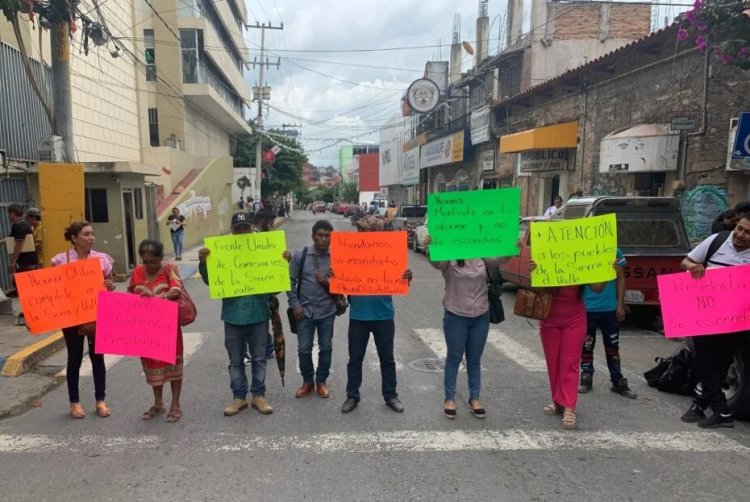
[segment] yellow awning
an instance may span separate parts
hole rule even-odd
[[[577,121],[532,129],[509,135],[505,135],[500,138],[500,153],[512,153],[531,150],[535,150],[569,148],[576,148],[578,140],[578,125]]]

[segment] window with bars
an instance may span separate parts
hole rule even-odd
[[[151,146],[159,146],[160,144],[158,125],[158,112],[157,108],[148,108],[149,129],[150,143]]]

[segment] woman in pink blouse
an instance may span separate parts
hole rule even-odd
[[[68,353],[66,377],[70,403],[70,417],[78,419],[85,419],[85,411],[80,403],[78,387],[80,368],[83,359],[84,347],[84,340],[88,339],[88,352],[92,364],[96,402],[95,407],[97,415],[101,417],[107,417],[111,415],[111,411],[105,400],[105,379],[106,371],[103,355],[95,353],[94,347],[95,335],[95,327],[93,323],[70,327],[62,329]],[[114,261],[108,254],[92,250],[95,241],[94,230],[87,221],[78,221],[71,224],[65,231],[64,238],[72,244],[72,248],[53,257],[51,261],[53,266],[63,265],[84,259],[95,258],[99,260],[104,278],[104,286],[109,291],[114,290],[114,284],[112,280],[113,266]]]

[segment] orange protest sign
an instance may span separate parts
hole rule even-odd
[[[331,267],[336,274],[330,281],[330,292],[349,295],[406,295],[409,291],[409,283],[401,278],[408,267],[407,232],[400,231],[396,232],[359,232],[355,233],[333,232],[331,236]]]
[[[64,265],[16,274],[15,277],[18,291],[26,322],[32,334],[39,334],[58,329],[95,321],[98,291],[104,290],[104,279],[99,259],[91,258]]]

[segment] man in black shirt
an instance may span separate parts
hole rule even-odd
[[[13,204],[8,207],[8,216],[11,227],[10,236],[15,242],[15,246],[12,255],[10,256],[9,271],[12,274],[38,269],[39,265],[39,259],[36,250],[22,252],[28,234],[33,236],[33,230],[30,224],[25,220],[23,208],[17,204]]]

